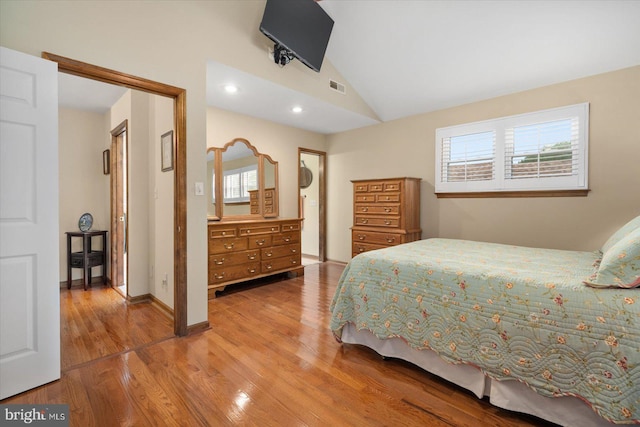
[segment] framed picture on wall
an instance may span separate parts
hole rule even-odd
[[[173,132],[172,130],[165,133],[161,136],[161,169],[163,172],[173,170],[174,166],[173,143]]]
[[[103,174],[107,175],[110,174],[110,150],[108,149],[103,151]]]

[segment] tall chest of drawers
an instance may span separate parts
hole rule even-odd
[[[352,180],[353,186],[354,214],[352,232],[352,256],[371,250],[392,246],[421,239],[420,216],[420,178],[397,178],[366,180]]]
[[[208,225],[208,292],[209,298],[215,297],[215,292],[222,290],[228,285],[275,274],[287,272],[301,276],[305,271],[301,263],[301,219],[293,219],[283,219],[211,222]]]

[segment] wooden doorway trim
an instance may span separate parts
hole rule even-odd
[[[174,100],[175,151],[174,174],[174,333],[179,336],[187,335],[187,255],[186,238],[187,234],[186,201],[186,90],[176,87],[115,71],[46,52],[42,52],[42,58],[58,63],[58,71],[154,94],[169,97]]]
[[[318,258],[320,262],[326,262],[326,204],[327,200],[326,183],[326,152],[306,148],[298,147],[298,167],[301,162],[301,154],[317,155],[319,158],[319,169],[318,173],[319,191],[319,200],[318,204],[319,210],[319,254]],[[299,195],[300,183],[300,174],[298,174],[298,193]],[[299,205],[298,217],[301,217],[302,213]]]

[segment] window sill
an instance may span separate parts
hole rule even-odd
[[[579,190],[546,190],[524,191],[499,191],[477,192],[451,192],[435,193],[438,198],[513,198],[536,197],[585,197],[588,195],[589,189]]]

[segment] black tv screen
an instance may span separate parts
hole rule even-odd
[[[313,0],[267,0],[263,17],[260,27],[260,31],[276,43],[276,49],[279,45],[290,52],[308,67],[319,73],[334,22],[332,18]]]

